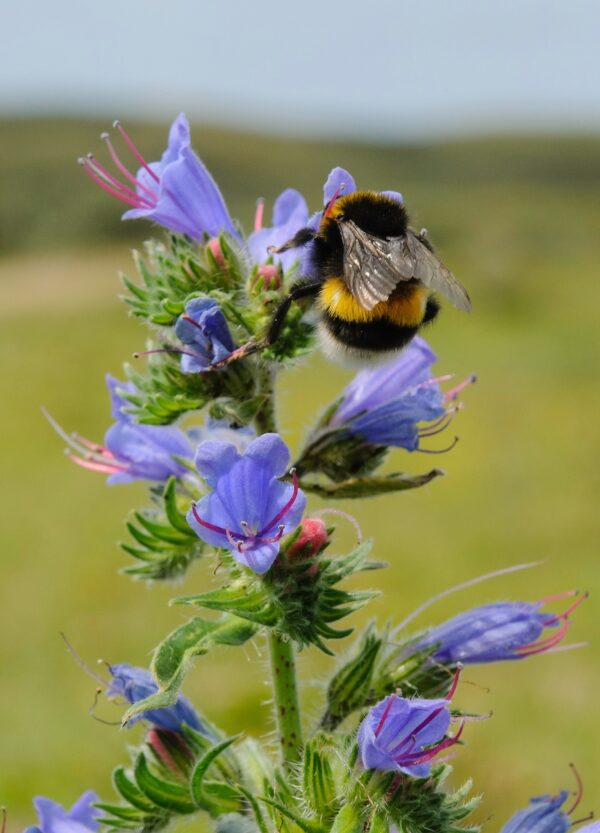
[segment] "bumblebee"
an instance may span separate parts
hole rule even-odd
[[[368,191],[354,191],[347,195],[336,194],[324,210],[318,229],[304,228],[282,246],[270,252],[277,253],[299,247],[310,246],[310,272],[315,278],[301,280],[293,285],[288,296],[275,311],[265,341],[270,345],[277,340],[292,302],[302,298],[313,298],[318,316],[318,332],[322,349],[333,359],[340,358],[340,353],[362,359],[368,359],[401,349],[414,337],[422,326],[433,321],[441,308],[433,293],[438,292],[460,309],[468,312],[472,306],[466,290],[436,256],[424,230],[417,234],[409,229],[406,210],[400,201],[383,193]]]

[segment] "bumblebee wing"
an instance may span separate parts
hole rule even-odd
[[[403,280],[410,280],[412,276],[411,267],[398,258],[398,243],[405,238],[387,240],[371,236],[351,221],[342,221],[339,226],[344,248],[344,281],[350,292],[362,307],[367,310],[373,309],[377,303],[387,300],[398,283]]]
[[[408,231],[405,240],[405,249],[408,255],[407,261],[413,263],[413,272],[412,277],[420,281],[426,286],[441,293],[456,307],[468,313],[471,309],[471,303],[468,293],[451,272],[417,237],[414,233]]]

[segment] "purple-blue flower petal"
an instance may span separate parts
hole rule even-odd
[[[175,332],[178,338],[191,349],[185,353],[181,356],[181,365],[183,372],[190,373],[203,372],[211,365],[228,357],[234,348],[234,343],[226,320],[217,302],[207,296],[191,299],[185,306],[185,316],[180,316],[175,325]]]
[[[343,185],[343,189],[338,196],[346,195],[356,190],[356,184],[354,179],[348,171],[340,167],[335,167],[329,174],[324,186],[323,193],[325,207],[340,189]]]
[[[119,391],[126,391],[130,393],[135,393],[136,389],[132,382],[123,382],[114,377],[110,374],[106,374],[105,379],[109,393],[111,402],[111,414],[114,419],[121,421],[133,421],[133,415],[125,412],[124,408],[131,407],[131,403],[123,397]]]
[[[276,248],[282,245],[292,238],[301,228],[305,227],[308,221],[308,210],[305,199],[298,191],[290,188],[281,193],[275,201],[273,211],[272,226],[260,229],[250,234],[247,240],[247,245],[253,261],[257,264],[262,264],[271,256],[275,262],[281,263],[283,269],[287,271],[301,256],[301,250],[295,249],[279,254],[270,255],[267,249],[272,246]]]
[[[537,642],[548,622],[554,628],[559,621],[550,615],[539,612],[540,603],[518,602],[507,602],[483,605],[457,615],[441,625],[432,629],[411,646],[411,650],[420,650],[435,645],[439,646],[432,656],[437,661],[443,663],[481,663],[522,658],[526,653],[519,653],[519,649]]]
[[[359,728],[358,742],[362,763],[365,768],[401,772],[417,777],[424,777],[429,774],[430,766],[428,761],[423,762],[418,760],[421,754],[425,755],[434,745],[443,741],[450,725],[450,715],[447,700],[406,699],[395,695],[390,695],[370,709]]]
[[[560,809],[568,796],[568,791],[562,791],[556,796],[542,796],[531,799],[528,807],[517,812],[501,829],[501,833],[565,833],[571,828],[571,823],[567,815]]]
[[[126,464],[127,469],[110,476],[108,482],[112,484],[129,482],[139,479],[161,482],[166,480],[171,476],[181,476],[186,473],[187,468],[174,459],[174,455],[191,459],[194,451],[184,432],[172,426],[152,426],[120,421],[109,428],[105,435],[105,446],[113,454],[117,461]]]
[[[191,148],[189,126],[184,114],[180,114],[170,129],[168,146],[159,163],[152,163],[148,165],[158,178],[158,182],[142,167],[136,176],[143,186],[156,194],[153,206],[129,209],[122,218],[129,219],[144,217],[160,224],[173,231],[189,235],[195,239],[201,239],[203,235],[216,236],[223,230],[239,238],[219,189],[206,167]],[[148,193],[138,186],[139,197],[148,198]]]
[[[90,805],[100,800],[95,791],[89,790],[80,797],[70,810],[66,811],[61,805],[45,797],[36,797],[33,802],[39,818],[39,829],[44,833],[84,833],[97,830],[100,824],[95,820],[101,815],[100,811]]]
[[[403,205],[404,205],[404,200],[403,195],[399,192],[392,190],[380,191],[381,195],[387,196]]]
[[[281,482],[278,478],[286,474],[290,459],[289,450],[277,434],[264,434],[251,442],[242,455],[233,444],[207,441],[199,446],[196,458],[198,471],[213,489],[188,512],[187,521],[201,539],[214,546],[230,550],[236,559],[257,573],[263,573],[269,568],[279,551],[279,537],[293,531],[300,521],[306,505],[306,496],[292,484]]]
[[[158,686],[149,671],[132,666],[127,663],[119,663],[109,667],[112,679],[107,692],[108,697],[122,696],[132,705],[158,692]],[[197,713],[187,698],[180,693],[174,705],[160,709],[149,709],[134,717],[126,724],[130,727],[140,720],[146,720],[158,728],[170,731],[180,731],[184,723],[194,729],[208,735]]]

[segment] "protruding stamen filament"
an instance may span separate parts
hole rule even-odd
[[[257,538],[261,538],[278,524],[288,512],[295,502],[299,491],[299,485],[296,470],[292,469],[290,472],[293,482],[293,491],[289,500],[280,511],[276,514],[274,518],[257,533]]]
[[[519,656],[529,656],[546,651],[558,644],[564,637],[570,625],[569,620],[564,620],[563,624],[557,629],[553,635],[544,640],[517,647],[514,652]]]
[[[446,447],[442,449],[435,450],[431,449],[426,449],[418,448],[415,450],[421,453],[432,454],[443,454],[448,452],[454,448],[459,441],[459,437],[455,436],[453,441]]]
[[[395,694],[391,694],[390,698],[376,727],[374,732],[375,738],[379,735],[386,721],[394,702],[395,702],[396,696]]]
[[[468,386],[475,383],[477,380],[476,374],[472,374],[449,391],[444,394],[445,401],[450,401],[454,400],[461,391]]]
[[[354,516],[342,510],[329,507],[312,513],[312,517],[316,518],[320,518],[326,515],[335,515],[346,519],[350,523],[351,523],[355,530],[357,535],[357,543],[361,545],[363,538],[362,531],[358,522]]]
[[[265,203],[264,199],[261,198],[257,200],[255,215],[254,220],[254,232],[262,230],[263,225],[264,209]]]
[[[158,199],[157,193],[146,186],[131,173],[121,161],[113,145],[108,133],[104,133],[100,136],[105,142],[110,155],[114,163],[120,172],[133,184],[138,188],[146,193],[150,199],[152,203],[156,203]]]
[[[113,124],[113,125],[119,132],[134,156],[137,160],[147,171],[154,180],[159,184],[160,180],[157,174],[153,171],[144,158],[133,141],[117,119]]]
[[[581,592],[578,590],[570,590],[566,591],[542,598],[539,602],[540,605],[546,604],[569,597],[578,595]]]
[[[547,626],[551,625],[556,622],[567,618],[581,603],[587,599],[589,594],[585,592],[564,612],[553,617],[545,622],[544,625]]]
[[[458,662],[455,674],[449,691],[445,698],[448,702],[451,700],[456,690],[463,668],[462,664]]]
[[[576,790],[574,802],[571,806],[566,812],[567,815],[571,815],[580,803],[583,795],[583,783],[579,773],[577,769],[573,763],[570,763],[569,765],[574,775],[576,782]]]
[[[339,196],[343,191],[345,187],[345,183],[341,183],[336,190],[334,194],[328,203],[324,211],[323,216],[327,218],[330,216],[331,210],[333,206],[337,200]]]
[[[192,504],[192,512],[196,521],[202,526],[212,531],[222,535],[226,537],[231,534],[229,531],[222,527],[213,524],[209,522],[204,520],[198,513],[196,508],[196,504]]]
[[[78,161],[85,173],[89,176],[92,181],[108,193],[136,209],[141,207],[139,196],[135,200],[125,195],[122,190],[118,190],[112,187],[103,179],[99,175],[95,173],[93,168],[89,164],[87,160],[80,158]]]

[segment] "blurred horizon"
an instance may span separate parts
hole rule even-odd
[[[99,6],[90,0],[58,0],[42,7],[36,0],[26,0],[6,7],[4,18],[5,37],[0,62],[3,77],[12,79],[0,87],[0,114],[11,116],[30,114],[120,118],[170,121],[182,109],[193,119],[237,130],[307,137],[395,141],[518,132],[600,132],[600,63],[596,35],[600,22],[600,6],[592,0],[572,0],[568,5],[541,0],[505,0],[497,4],[475,4],[467,0],[431,0],[426,4],[412,4],[403,0],[371,0],[367,13],[359,0],[305,1],[300,8],[268,0],[232,8],[224,4],[171,0],[167,11],[159,0],[106,0]]]

